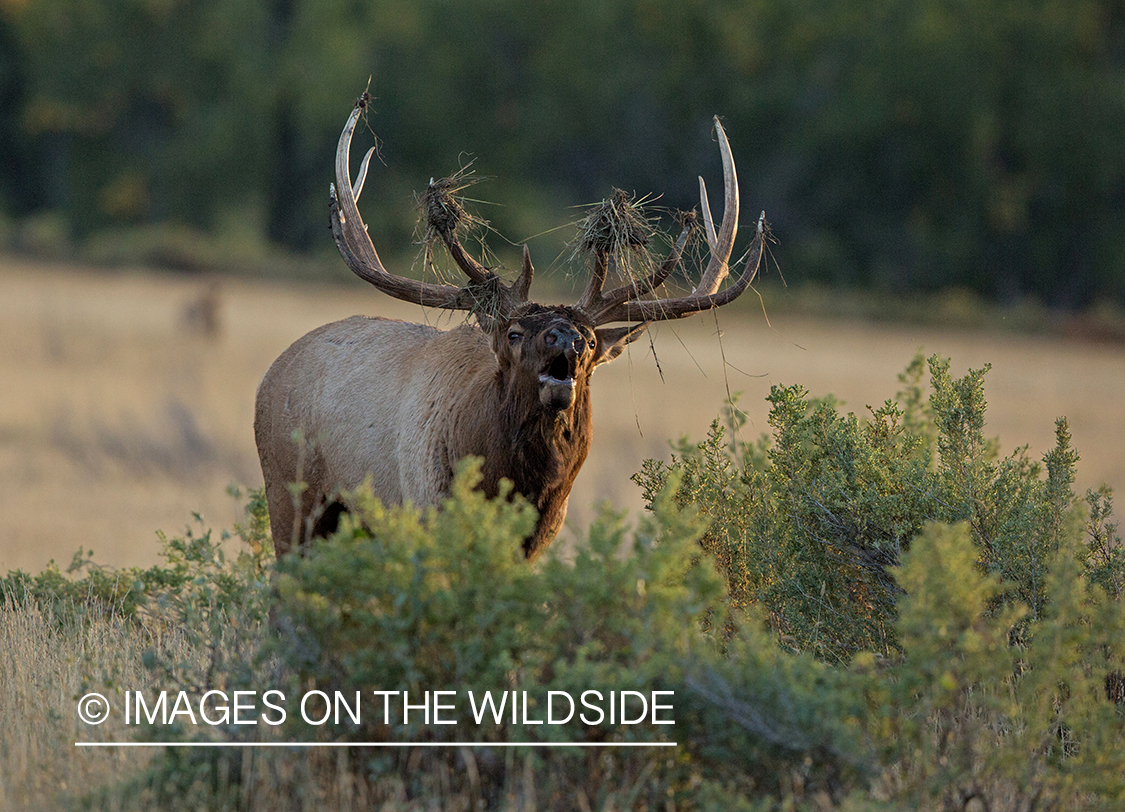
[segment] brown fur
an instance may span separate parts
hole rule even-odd
[[[338,511],[334,501],[340,489],[355,489],[370,476],[375,494],[388,504],[436,505],[447,495],[456,462],[470,454],[483,457],[483,491],[494,497],[505,478],[539,510],[536,532],[522,543],[529,559],[545,549],[561,528],[571,487],[589,449],[593,431],[588,379],[596,366],[615,357],[637,330],[598,330],[578,309],[528,304],[507,320],[498,320],[490,335],[470,324],[444,332],[423,325],[357,316],[319,328],[298,340],[275,361],[258,387],[255,434],[265,480],[273,536],[278,555],[331,528]],[[570,352],[574,392],[567,403],[569,388],[539,380],[545,364]],[[297,504],[290,487],[293,482],[307,483]]]

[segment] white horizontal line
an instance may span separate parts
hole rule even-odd
[[[75,742],[75,747],[106,747],[115,748],[138,747],[235,747],[239,748],[270,747],[310,748],[333,747],[355,748],[360,747],[501,747],[677,747],[677,742],[562,742],[558,743],[546,742]]]

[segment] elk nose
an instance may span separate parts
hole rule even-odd
[[[557,347],[564,351],[572,349],[577,354],[581,354],[584,344],[581,340],[580,334],[572,328],[563,326],[557,326],[552,328],[546,333],[544,341],[547,347]]]

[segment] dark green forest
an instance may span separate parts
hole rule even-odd
[[[409,252],[414,235],[413,190],[466,164],[491,180],[472,195],[495,203],[479,213],[515,243],[578,219],[575,205],[596,202],[618,185],[671,209],[695,206],[696,174],[717,177],[718,157],[708,127],[718,113],[732,137],[746,210],[767,210],[787,280],[899,293],[961,287],[1006,304],[1029,299],[1067,311],[1125,299],[1125,5],[1119,0],[738,0],[590,0],[515,2],[508,0],[0,0],[0,247],[108,262],[140,258],[175,267],[228,269],[255,258],[330,253],[326,203],[335,140],[353,102],[369,83],[381,158],[365,202],[373,238],[383,250]],[[559,252],[572,233],[550,232]]]

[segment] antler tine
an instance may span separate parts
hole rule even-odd
[[[352,187],[352,194],[357,204],[361,195],[369,167],[370,160],[375,151],[375,147],[371,147],[363,158],[357,178]]]
[[[590,278],[577,304],[578,309],[589,312],[602,302],[601,292],[608,273],[609,252],[603,249],[597,249],[595,253],[594,264]]]
[[[517,302],[521,304],[527,302],[534,273],[529,247],[525,243],[522,253],[522,265],[520,274],[516,281],[511,287],[511,291]]]
[[[357,208],[356,200],[365,179],[370,152],[365,160],[354,188],[350,178],[350,149],[353,132],[359,117],[366,106],[366,95],[354,108],[340,136],[335,161],[336,182],[330,186],[331,225],[334,239],[343,258],[354,273],[380,290],[396,298],[421,305],[450,309],[471,309],[472,300],[463,289],[448,285],[427,283],[394,275],[387,272],[380,260]]]
[[[739,208],[739,197],[736,172],[729,142],[720,121],[716,115],[714,124],[719,143],[724,175],[724,205],[723,220],[718,233],[716,234],[703,179],[699,177],[701,206],[711,257],[707,267],[692,295],[706,296],[715,293],[728,273],[728,264],[737,232]]]

